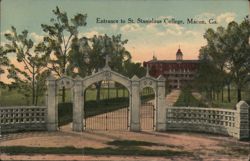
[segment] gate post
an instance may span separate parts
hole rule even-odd
[[[249,128],[249,119],[250,107],[245,101],[241,101],[236,104],[237,111],[236,112],[236,120],[235,127],[236,133],[235,131],[236,136],[233,136],[240,140],[242,139],[246,139],[250,137]]]
[[[47,79],[47,88],[48,86],[47,93],[47,130],[50,131],[57,131],[58,125],[58,111],[56,93],[56,80],[51,74]]]
[[[165,79],[161,74],[157,79],[157,94],[156,99],[157,103],[156,111],[157,109],[156,118],[156,131],[162,131],[166,130],[166,110],[165,89]]]
[[[131,80],[132,80],[132,88],[131,92],[132,96],[132,104],[130,113],[131,115],[130,127],[130,131],[140,131],[140,119],[139,115],[140,115],[139,111],[140,103],[140,97],[139,82],[139,78],[135,75],[134,75]]]
[[[82,80],[80,76],[77,76],[74,82],[74,94],[73,111],[73,131],[75,131],[79,132],[83,131],[83,101],[84,103],[83,96],[83,89]]]

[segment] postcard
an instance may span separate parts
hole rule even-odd
[[[83,0],[0,0],[0,142],[0,160],[196,160],[250,160],[250,9],[250,1],[243,0]]]

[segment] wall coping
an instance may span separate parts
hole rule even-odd
[[[179,110],[183,109],[188,110],[199,110],[212,111],[216,111],[231,112],[236,112],[236,110],[230,109],[226,109],[216,108],[212,108],[198,107],[181,107],[171,106],[167,106],[166,110],[167,109],[175,109]]]
[[[0,110],[11,109],[25,109],[23,108],[27,109],[31,109],[33,108],[40,109],[47,109],[47,107],[45,106],[2,106],[1,105]]]

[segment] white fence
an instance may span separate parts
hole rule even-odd
[[[2,133],[7,132],[23,131],[40,130],[46,130],[47,114],[47,108],[44,106],[15,106],[11,107],[0,107],[0,121],[1,131]]]
[[[249,138],[249,107],[243,100],[237,104],[237,110],[231,110],[211,108],[186,107],[168,107],[166,110],[166,130],[170,130],[193,131],[214,133],[232,136],[240,139]]]

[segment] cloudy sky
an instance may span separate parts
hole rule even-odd
[[[200,47],[206,43],[203,38],[203,34],[207,28],[215,28],[219,26],[226,26],[227,23],[234,20],[240,23],[249,12],[249,7],[248,0],[136,0],[138,1],[130,0],[2,0],[1,5],[1,44],[5,42],[3,35],[4,32],[8,32],[11,26],[15,26],[19,33],[26,28],[34,41],[41,41],[43,33],[40,27],[42,23],[48,24],[53,15],[52,11],[57,5],[62,10],[66,11],[70,17],[78,13],[88,13],[87,26],[80,29],[81,35],[89,37],[100,34],[107,34],[109,35],[122,34],[123,38],[129,40],[126,46],[131,53],[134,61],[146,61],[152,58],[153,52],[160,59],[175,59],[175,54],[180,44],[185,59],[197,59]],[[96,23],[96,18],[105,19],[126,19],[131,18],[135,20],[138,18],[147,19],[156,19],[173,18],[177,20],[183,20],[185,24],[167,24],[163,23],[157,24],[151,23],[147,24],[135,23],[131,24],[127,23],[109,24],[104,24]],[[186,24],[187,17],[206,21],[211,18],[217,21],[217,24]]]

